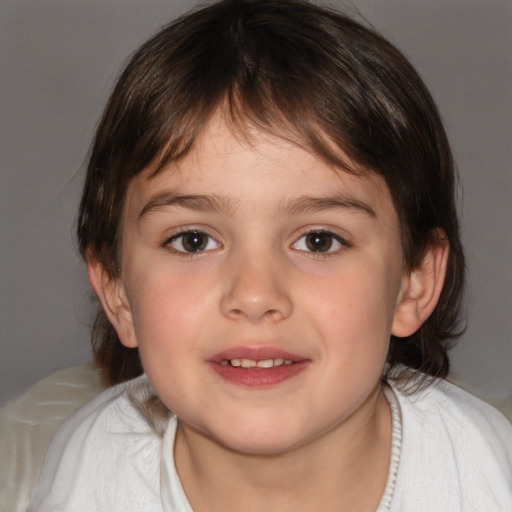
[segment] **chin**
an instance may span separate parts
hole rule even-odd
[[[303,429],[298,430],[292,426],[281,420],[282,421],[262,424],[242,422],[225,422],[232,427],[228,430],[224,428],[204,434],[208,437],[213,440],[219,445],[232,451],[250,455],[277,455],[288,452],[308,442],[304,434]]]
[[[293,442],[289,439],[284,439],[278,438],[272,439],[264,436],[260,436],[253,439],[246,437],[239,439],[234,439],[216,440],[222,445],[232,451],[247,455],[262,456],[277,456],[291,451],[295,448],[301,445],[300,441]]]

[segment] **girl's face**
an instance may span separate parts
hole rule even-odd
[[[214,118],[188,155],[150,179],[148,169],[133,180],[127,192],[122,231],[122,276],[115,284],[111,317],[124,344],[138,347],[147,376],[161,400],[180,417],[182,425],[227,448],[247,453],[274,454],[300,447],[350,422],[356,430],[374,414],[390,336],[400,315],[403,292],[409,278],[403,274],[399,224],[385,181],[375,174],[356,176],[335,170],[324,161],[293,142],[258,131],[251,132],[250,141],[236,136],[219,116]]]

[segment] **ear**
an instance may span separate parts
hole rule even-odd
[[[449,252],[449,244],[443,230],[436,230],[433,234],[433,239],[426,252],[420,265],[404,276],[394,315],[391,334],[398,337],[406,337],[415,333],[432,313],[438,302],[443,286],[445,278]]]
[[[120,340],[126,347],[135,348],[137,344],[131,307],[121,278],[112,278],[107,272],[101,263],[94,257],[87,257],[87,267],[90,282],[99,299],[103,309],[108,319],[116,331]]]

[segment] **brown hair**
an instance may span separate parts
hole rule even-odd
[[[235,124],[252,123],[276,133],[290,133],[315,153],[351,173],[336,151],[337,146],[363,167],[384,177],[400,219],[405,267],[410,270],[419,264],[426,249],[441,232],[449,241],[450,251],[446,281],[436,310],[415,334],[407,338],[391,339],[388,361],[390,376],[405,366],[433,376],[446,376],[449,366],[447,351],[457,332],[465,268],[455,203],[455,174],[449,145],[437,109],[422,80],[402,54],[379,35],[342,14],[299,0],[224,0],[183,16],[163,29],[136,52],[121,75],[107,105],[93,143],[80,209],[77,228],[80,251],[84,257],[88,250],[114,279],[119,273],[120,224],[126,190],[131,179],[151,164],[157,173],[167,162],[186,154],[215,110],[223,106]],[[135,377],[143,371],[137,350],[125,348],[100,310],[93,331],[93,348],[96,362],[104,371],[109,384]]]

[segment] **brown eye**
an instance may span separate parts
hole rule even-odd
[[[188,252],[196,252],[204,250],[206,246],[208,241],[208,237],[201,233],[189,233],[184,235],[182,239],[183,248]]]
[[[332,248],[333,242],[333,236],[327,233],[320,232],[318,233],[310,233],[306,235],[305,242],[308,249],[312,252],[328,252]]]
[[[349,246],[347,242],[339,236],[328,231],[312,231],[301,236],[292,246],[293,249],[311,253],[334,253],[344,248]]]
[[[193,253],[216,249],[219,245],[214,239],[207,234],[199,231],[190,231],[188,232],[184,232],[174,236],[169,240],[168,244],[176,251],[186,253]]]

